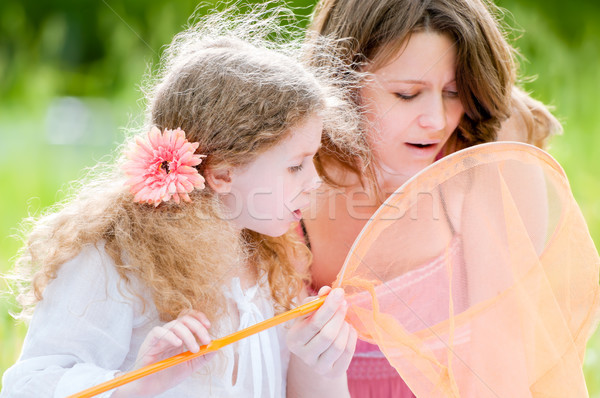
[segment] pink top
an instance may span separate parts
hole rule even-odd
[[[412,312],[408,311],[409,316],[401,322],[408,331],[415,332],[427,326],[431,326],[448,318],[449,306],[449,283],[446,265],[447,258],[446,253],[442,253],[428,264],[407,273],[387,285],[394,289],[394,294],[400,297],[413,298],[411,307],[419,310],[418,319]],[[352,397],[393,397],[406,398],[415,396],[393,367],[389,363],[377,346],[359,339],[356,346],[356,350],[347,372],[349,388]],[[454,268],[453,281],[453,292],[466,292],[458,286],[466,283],[465,278],[460,240],[456,235],[451,241],[448,254],[453,264],[458,265]],[[466,297],[454,297],[455,308],[459,313],[466,308]],[[418,292],[428,292],[425,296]]]
[[[358,339],[354,356],[347,371],[348,383],[349,390],[351,397],[359,398],[387,398],[391,397],[406,398],[415,396],[393,367],[389,363],[377,346]]]
[[[449,284],[446,266],[447,253],[441,253],[438,257],[419,268],[406,273],[392,282],[394,286],[394,293],[400,296],[418,297],[414,290],[428,293],[421,303],[413,303],[414,307],[420,309],[419,319],[414,318],[403,320],[403,325],[410,331],[416,331],[424,327],[424,323],[431,326],[448,318],[448,310]],[[378,347],[365,341],[358,340],[353,358],[347,371],[349,391],[352,397],[361,398],[411,398],[415,396],[396,371],[390,364]],[[449,253],[452,264],[464,264],[462,254],[460,239],[455,235],[450,244]],[[457,266],[453,275],[453,291],[467,291],[456,286],[465,283],[464,266]],[[454,297],[455,308],[459,313],[466,308],[466,297]],[[297,232],[307,240],[302,225],[298,225]]]

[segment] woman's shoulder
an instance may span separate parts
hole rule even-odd
[[[313,260],[311,267],[311,274],[315,288],[331,284],[342,266],[350,247],[372,213],[368,206],[361,206],[365,198],[361,198],[360,191],[349,188],[327,188],[319,191],[313,208],[307,213],[303,219],[307,235],[306,239],[310,244]]]
[[[531,97],[528,93],[517,87],[513,87],[511,94],[511,116],[503,122],[499,131],[497,141],[515,141],[528,143],[543,148],[547,147],[549,141],[553,136],[561,134],[563,130],[560,122],[551,112],[549,108],[541,102]]]

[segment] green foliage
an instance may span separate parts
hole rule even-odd
[[[20,221],[29,214],[36,214],[64,196],[67,183],[82,176],[82,170],[93,165],[113,150],[122,137],[119,129],[142,112],[136,101],[142,96],[137,87],[149,64],[155,64],[163,46],[185,25],[197,6],[197,0],[144,0],[83,2],[72,0],[41,2],[30,0],[9,0],[0,2],[0,91],[0,207],[0,272],[7,272],[20,245],[20,240],[10,237],[17,232]],[[600,243],[600,188],[595,171],[600,169],[600,158],[596,155],[600,142],[600,116],[597,92],[600,87],[600,29],[595,23],[600,15],[600,4],[581,0],[567,3],[559,0],[498,0],[498,4],[511,11],[504,16],[505,23],[518,28],[511,34],[524,57],[522,71],[523,76],[538,76],[523,85],[536,98],[555,106],[555,112],[564,124],[566,134],[553,140],[551,152],[564,167],[596,244]],[[26,328],[9,317],[8,310],[16,310],[13,298],[3,295],[0,302],[0,374],[16,360]],[[591,397],[600,398],[600,334],[596,333],[588,346],[585,361],[586,378]],[[302,16],[310,13],[314,0],[287,1]],[[215,2],[206,0],[200,12],[214,6]]]

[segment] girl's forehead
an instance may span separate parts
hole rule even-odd
[[[309,156],[313,156],[321,145],[321,137],[323,129],[323,121],[321,117],[317,115],[312,115],[290,129],[282,140],[256,157],[251,163],[268,163],[278,159],[288,159]]]
[[[304,150],[308,148],[310,152],[314,147],[320,146],[323,127],[323,120],[321,116],[317,114],[313,114],[295,126],[290,130],[290,134],[284,144],[291,148]]]

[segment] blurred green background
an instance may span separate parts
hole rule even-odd
[[[139,84],[149,65],[157,62],[161,49],[185,24],[198,5],[198,0],[154,0],[96,1],[54,0],[50,2],[3,0],[0,4],[0,272],[8,271],[20,243],[14,236],[23,217],[39,212],[64,196],[68,182],[83,176],[83,170],[106,157],[122,139],[123,129],[141,114]],[[556,114],[564,124],[565,134],[554,139],[550,151],[564,167],[570,180],[574,194],[582,209],[597,247],[600,242],[600,184],[596,173],[600,170],[600,66],[600,27],[595,22],[600,18],[600,4],[581,0],[567,2],[556,0],[498,0],[497,4],[505,8],[504,21],[514,28],[510,34],[523,56],[521,65],[523,75],[537,78],[524,84],[534,97],[554,106]],[[0,300],[0,374],[17,359],[26,327],[10,318],[9,311],[16,309],[14,299],[5,293]],[[590,396],[600,398],[600,333],[596,332],[589,344],[585,360],[585,370]],[[315,1],[288,1],[300,15],[309,15]],[[0,290],[6,291],[5,281],[0,281]]]

